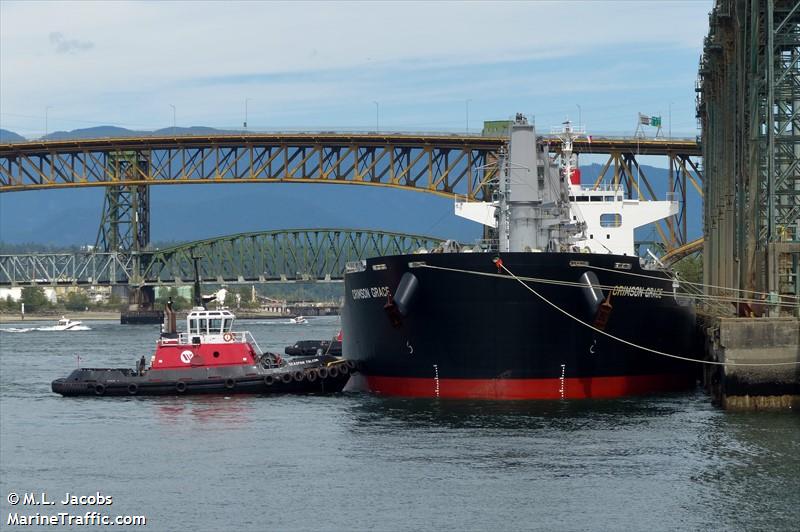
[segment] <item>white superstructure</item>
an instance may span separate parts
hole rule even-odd
[[[635,199],[624,199],[624,193],[621,186],[616,187],[610,186],[596,189],[592,186],[570,185],[570,210],[573,220],[586,222],[585,230],[574,243],[582,251],[628,255],[634,255],[634,229],[673,215],[678,212],[679,207],[677,201],[642,201]]]
[[[575,155],[572,150],[572,142],[584,132],[573,128],[568,120],[555,134],[563,140],[560,157],[552,156],[536,141],[535,130],[519,113],[516,120],[511,126],[511,139],[508,155],[500,153],[498,179],[494,185],[493,202],[469,202],[455,200],[455,214],[497,229],[499,240],[498,251],[573,251],[634,255],[634,229],[677,214],[679,207],[677,201],[642,201],[638,199],[626,199],[621,185],[584,186],[580,184]]]

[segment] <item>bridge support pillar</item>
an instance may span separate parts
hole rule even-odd
[[[150,217],[149,186],[137,185],[130,186],[122,184],[118,186],[110,186],[106,188],[104,207],[95,247],[102,252],[118,251],[132,253],[145,251],[150,241]],[[116,152],[108,154],[106,164],[110,173],[116,176],[119,182],[138,178],[142,175],[147,175],[149,168],[148,160],[141,154],[136,152]]]
[[[129,287],[128,292],[128,310],[121,312],[121,324],[141,324],[162,323],[164,317],[163,310],[158,310],[154,309],[155,296],[154,295],[154,287],[150,286],[142,286],[138,287]]]

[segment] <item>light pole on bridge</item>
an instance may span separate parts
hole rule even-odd
[[[43,138],[47,136],[48,132],[48,111],[54,106],[48,105],[46,106],[45,107],[45,112],[44,119],[45,117],[44,129],[44,133]]]
[[[246,97],[244,101],[244,121],[243,126],[245,130],[247,129],[248,117],[248,102],[252,100],[252,98],[248,98]]]
[[[175,136],[176,134],[176,106],[172,104],[169,104],[172,109],[173,113],[173,118],[172,135]]]
[[[466,134],[469,134],[469,105],[472,100],[471,99],[467,99],[466,101],[465,99],[466,117]]]

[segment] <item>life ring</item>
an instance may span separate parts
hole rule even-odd
[[[175,387],[177,392],[179,393],[183,393],[187,390],[187,386],[186,382],[182,381],[177,381]]]
[[[310,382],[315,382],[318,377],[318,372],[314,369],[308,369],[306,373],[305,378]]]
[[[283,383],[287,384],[293,381],[293,377],[291,373],[285,373],[281,375],[281,379]]]
[[[101,383],[97,383],[94,387],[94,393],[99,396],[100,396],[104,395],[105,391],[105,387],[106,386]]]
[[[271,386],[275,383],[275,379],[273,375],[266,375],[264,378],[264,382],[266,386]]]
[[[336,366],[332,366],[328,369],[328,373],[331,378],[337,378],[339,375],[339,370]]]
[[[228,389],[232,389],[235,387],[236,383],[234,379],[233,378],[229,378],[225,380],[225,387]]]
[[[223,336],[224,341],[227,342],[233,342],[235,338],[233,334],[229,332],[226,332]]]
[[[320,378],[323,379],[327,378],[329,374],[329,372],[327,368],[322,367],[317,370]]]
[[[294,381],[298,382],[302,382],[303,381],[305,376],[303,372],[298,370],[294,372],[292,376]]]
[[[130,383],[128,386],[127,390],[129,395],[136,395],[138,391],[138,385],[135,383]]]

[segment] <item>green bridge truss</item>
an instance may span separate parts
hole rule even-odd
[[[377,256],[412,253],[422,248],[431,249],[443,243],[442,239],[418,235],[357,229],[292,229],[237,234],[192,242],[168,248],[132,254],[119,252],[101,253],[48,253],[0,255],[0,286],[65,285],[100,285],[123,284],[138,286],[184,284],[193,281],[193,256],[199,257],[198,268],[202,281],[232,283],[311,281],[333,281],[343,279],[346,263]]]

